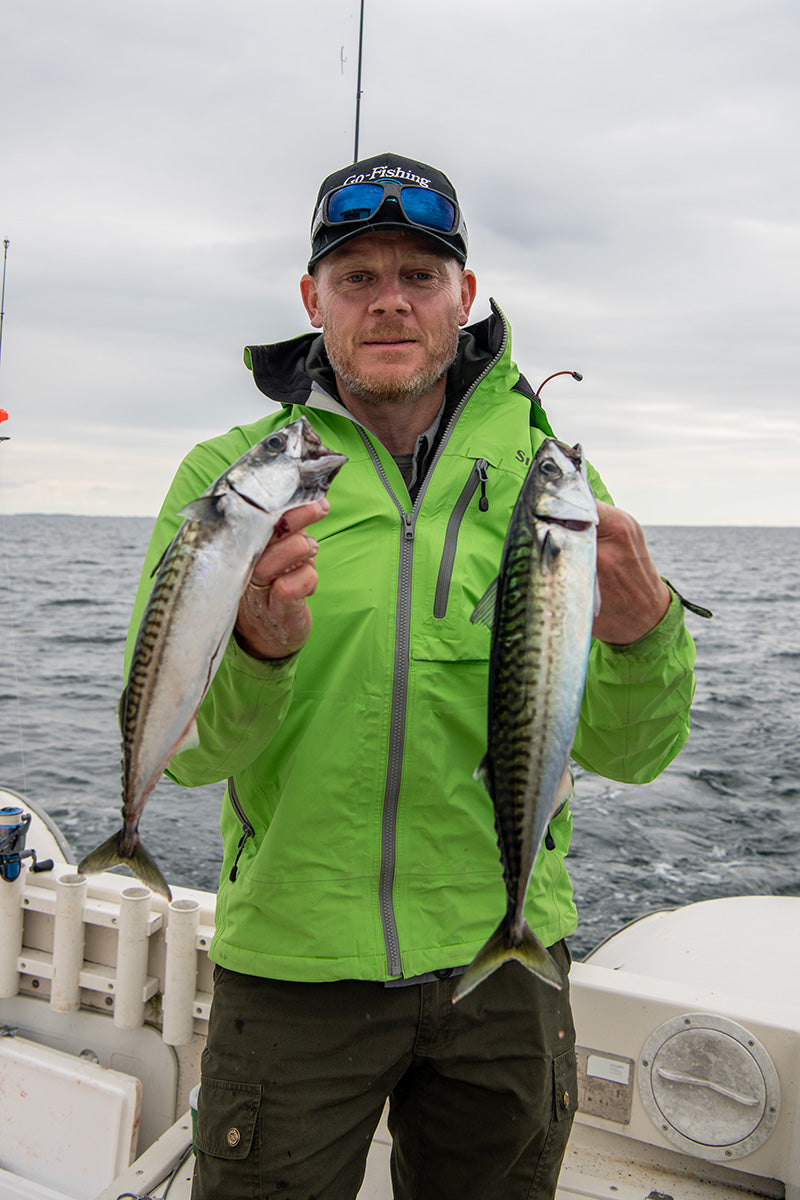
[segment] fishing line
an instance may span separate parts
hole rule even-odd
[[[16,704],[22,777],[22,794],[27,800],[27,779],[22,728],[18,664],[16,650],[16,617],[10,570],[9,539],[5,511],[0,506],[0,522],[3,532],[3,545],[6,570],[8,601],[4,611],[0,616],[7,631],[13,674],[13,688]],[[2,351],[2,340],[4,315],[6,276],[9,239],[4,239],[2,282],[0,293],[0,354]],[[9,416],[4,410],[0,410],[0,419],[5,420]],[[7,445],[2,452],[5,457],[9,452]],[[3,498],[3,491],[0,487],[0,505]],[[2,437],[0,443],[10,440]]]
[[[27,778],[21,710],[18,661],[16,649],[16,613],[10,566],[9,539],[5,510],[0,509],[0,525],[3,535],[3,544],[6,581],[7,601],[3,606],[2,614],[4,641],[9,647],[10,660],[13,677],[13,697],[16,707],[22,782],[22,796],[27,800]],[[0,499],[2,496],[2,489],[0,489]]]

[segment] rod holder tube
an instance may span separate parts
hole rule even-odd
[[[151,894],[149,889],[141,886],[131,886],[122,891],[120,898],[118,943],[117,949],[114,1022],[117,1028],[131,1030],[140,1027],[144,1021],[149,944],[148,939],[148,927],[151,905]]]
[[[197,934],[199,923],[199,904],[195,899],[174,900],[169,906],[168,922],[166,932],[166,955],[164,979],[162,1037],[166,1044],[176,1046],[187,1044],[191,1040],[194,1026],[194,1004],[196,989],[197,963]]]
[[[61,875],[56,884],[56,905],[53,937],[52,976],[50,1000],[50,1010],[59,1013],[69,1013],[77,1010],[80,1005],[80,973],[83,966],[85,932],[83,910],[88,884],[87,878],[78,872]]]
[[[18,877],[11,881],[0,880],[0,998],[6,999],[15,996],[19,990],[20,975],[18,969],[18,961],[22,951],[23,929],[23,912],[22,901],[27,869],[23,868]]]

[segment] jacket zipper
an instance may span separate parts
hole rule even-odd
[[[255,830],[246,815],[239,800],[233,777],[228,778],[228,794],[233,808],[242,826],[242,835],[237,846],[236,856],[229,875],[230,881],[235,882],[238,874],[238,864],[248,839],[255,836]]]
[[[481,497],[479,501],[479,508],[483,513],[489,509],[486,491],[488,461],[482,458],[477,460],[473,467],[466,485],[459,497],[448,521],[434,600],[433,614],[435,618],[443,618],[446,614],[453,569],[461,524],[471,501],[480,483],[481,489]]]
[[[395,494],[376,452],[365,430],[359,427],[359,432],[383,486],[397,508],[401,523],[401,537],[399,561],[392,691],[390,711],[389,741],[381,827],[381,855],[378,896],[381,921],[386,957],[387,972],[390,977],[402,977],[402,965],[393,899],[393,886],[396,863],[396,825],[405,735],[410,625],[411,584],[416,506],[407,514]]]
[[[503,318],[503,336],[499,350],[465,394],[451,416],[421,485],[410,514],[406,512],[394,493],[376,452],[365,430],[359,426],[359,432],[385,489],[394,502],[400,516],[402,533],[399,562],[393,686],[392,690],[387,768],[383,805],[379,886],[379,903],[386,956],[387,972],[390,977],[401,977],[403,972],[393,900],[393,886],[396,863],[396,826],[404,749],[409,662],[412,565],[416,519],[430,479],[457,422],[470,398],[504,354],[508,340],[508,326]]]

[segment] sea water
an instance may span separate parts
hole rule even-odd
[[[658,568],[685,597],[714,611],[713,620],[686,615],[697,649],[697,688],[689,743],[655,783],[640,786],[622,785],[578,770],[570,867],[581,921],[570,947],[577,958],[628,921],[655,910],[719,896],[800,893],[800,528],[650,527],[645,534]],[[121,688],[123,646],[133,598],[152,525],[151,519],[24,515],[0,517],[0,783],[44,807],[58,823],[79,858],[118,828],[120,800],[119,736],[115,710]],[[148,802],[142,825],[145,842],[170,882],[214,889],[220,866],[219,818],[223,785],[183,790],[164,778]]]

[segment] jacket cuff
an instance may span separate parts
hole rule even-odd
[[[224,656],[231,669],[258,681],[273,680],[277,682],[294,676],[299,650],[279,659],[257,659],[248,654],[239,644],[234,633],[232,634],[225,651]]]
[[[670,605],[661,621],[649,632],[633,643],[622,645],[603,643],[611,653],[622,654],[637,660],[647,660],[658,656],[662,649],[671,644],[684,625],[684,605],[682,599],[668,581],[664,580],[671,593]]]

